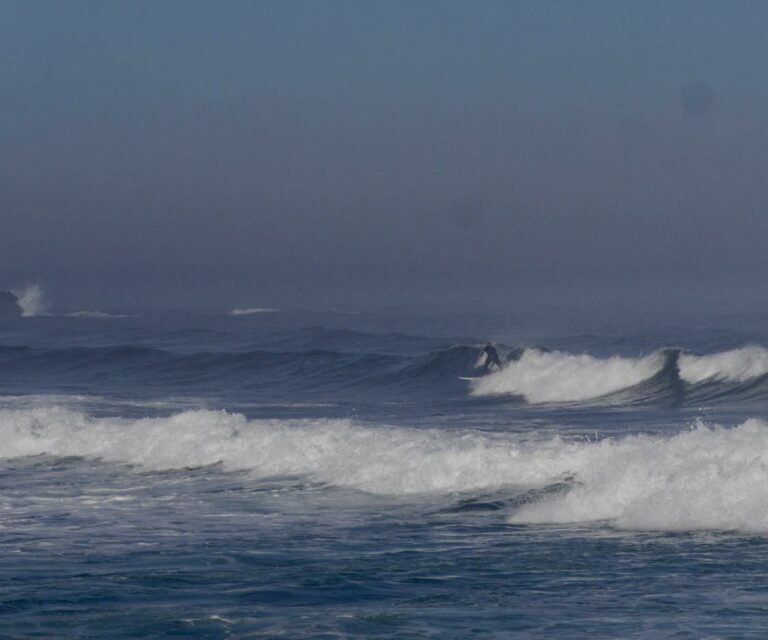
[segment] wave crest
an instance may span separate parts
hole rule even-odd
[[[82,310],[64,314],[64,315],[68,317],[98,319],[115,319],[136,318],[136,315],[120,314],[109,313],[96,310]]]
[[[660,352],[641,358],[624,358],[616,356],[603,359],[584,354],[577,355],[556,351],[549,352],[536,349],[526,349],[518,360],[509,363],[501,370],[473,382],[472,394],[478,396],[509,395],[523,396],[530,403],[581,401],[601,397],[638,384],[651,377],[661,369],[665,360]]]
[[[732,382],[744,382],[768,374],[768,350],[754,345],[741,348],[703,356],[683,353],[679,356],[678,365],[681,377],[688,383],[695,384],[709,380],[716,380]]]
[[[271,308],[237,308],[230,311],[228,314],[233,316],[250,315],[266,313],[275,313],[280,311],[279,309]]]
[[[22,310],[22,317],[33,317],[45,314],[46,306],[45,297],[42,287],[38,285],[30,285],[20,289],[14,289],[13,292],[18,298],[18,303]]]

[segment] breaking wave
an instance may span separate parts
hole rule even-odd
[[[38,285],[30,285],[20,289],[14,289],[13,292],[18,299],[18,303],[22,310],[22,317],[33,317],[45,314],[46,308],[46,303],[44,293],[42,287]]]
[[[346,401],[389,394],[420,401],[442,398],[538,405],[556,403],[619,406],[766,402],[768,398],[768,350],[755,345],[703,356],[668,348],[638,357],[601,357],[535,348],[499,347],[508,360],[501,369],[479,378],[477,366],[482,347],[398,334],[377,334],[316,328],[308,328],[267,335],[255,350],[244,340],[244,350],[225,350],[235,346],[222,341],[222,351],[203,352],[177,351],[177,344],[186,345],[199,337],[200,331],[160,333],[146,346],[78,346],[54,348],[0,345],[0,390],[7,393],[110,392],[137,384],[160,393],[214,392],[293,397],[298,393],[313,398],[340,398]],[[108,317],[102,314],[80,313],[78,317]]]
[[[569,354],[556,351],[551,352],[534,349],[526,349],[518,360],[511,362],[501,370],[479,379],[473,383],[473,393],[479,396],[502,395],[521,395],[530,403],[579,401],[604,396],[638,384],[654,375],[663,366],[664,358],[660,353],[637,359],[616,357],[601,359],[584,354],[580,355]]]
[[[568,442],[558,437],[543,441],[523,441],[520,436],[358,425],[348,420],[249,420],[238,414],[195,410],[160,419],[93,418],[74,410],[56,407],[0,411],[0,458],[40,455],[75,456],[135,465],[141,470],[176,470],[219,464],[226,470],[248,472],[255,478],[286,476],[383,495],[406,496],[500,492],[507,496],[508,519],[513,524],[595,522],[606,521],[618,528],[660,530],[717,529],[768,532],[768,423],[751,419],[735,428],[699,425],[670,437],[640,435],[594,442]]]
[[[751,400],[768,398],[768,350],[761,347],[751,346],[709,355],[690,354],[674,349],[658,351],[644,357],[632,358],[615,356],[600,358],[585,354],[575,354],[526,348],[517,359],[510,362],[502,369],[472,382],[471,393],[476,396],[522,396],[529,404],[602,401],[608,404],[630,404],[638,402],[670,401],[719,402]]]
[[[703,356],[691,354],[681,354],[678,361],[680,375],[687,382],[694,384],[703,382],[707,380],[716,380],[734,382],[744,382],[768,374],[768,350],[761,347],[750,346],[742,348]]]
[[[135,318],[139,316],[126,314],[116,314],[94,310],[82,310],[64,314],[69,317],[85,318],[100,319],[112,319]]]
[[[768,423],[760,420],[749,420],[736,428],[709,427],[699,424],[693,429],[670,438],[635,436],[616,441],[608,440],[592,445],[567,445],[550,461],[555,467],[573,475],[574,481],[569,488],[519,508],[509,519],[512,523],[564,523],[609,520],[621,529],[686,530],[709,529],[753,531],[768,531]]]
[[[275,313],[280,311],[279,309],[271,308],[237,308],[230,311],[228,314],[233,316],[250,315],[266,313]]]

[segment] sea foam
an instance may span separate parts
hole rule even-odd
[[[698,424],[673,436],[639,435],[593,442],[569,442],[557,437],[540,441],[523,440],[519,435],[363,426],[344,420],[247,420],[243,415],[208,411],[189,411],[169,417],[134,420],[118,418],[92,418],[80,412],[59,407],[0,411],[0,457],[10,458],[33,455],[80,456],[130,464],[144,470],[172,470],[220,463],[225,470],[249,471],[254,477],[297,476],[316,482],[352,488],[375,494],[423,496],[507,490],[511,495],[524,496],[529,490],[553,487],[556,492],[542,498],[542,492],[531,493],[528,502],[510,511],[509,521],[516,524],[564,523],[606,521],[619,528],[662,530],[725,529],[768,532],[768,423],[753,419],[733,428]]]
[[[741,348],[702,356],[690,354],[681,354],[678,360],[678,365],[681,377],[687,382],[694,384],[710,379],[733,382],[742,382],[768,374],[768,352],[765,348],[754,346],[749,346]]]
[[[478,396],[507,395],[521,395],[530,403],[581,401],[600,397],[636,385],[652,376],[661,369],[664,363],[663,355],[659,353],[640,358],[625,358],[617,356],[602,359],[584,354],[577,355],[556,351],[544,351],[536,349],[526,349],[519,360],[511,362],[502,369],[473,382],[472,394]]]
[[[226,470],[246,470],[258,477],[303,475],[315,481],[356,488],[373,493],[394,495],[439,492],[469,491],[509,483],[515,478],[526,478],[525,472],[512,464],[520,452],[506,440],[473,434],[448,435],[440,431],[358,426],[346,420],[247,420],[243,415],[209,411],[190,411],[163,418],[131,420],[116,418],[93,419],[78,411],[51,407],[0,411],[0,457],[15,457],[45,454],[57,456],[80,456],[137,465],[148,470],[181,469],[221,463]]]
[[[638,436],[579,447],[573,450],[571,467],[575,480],[573,487],[554,496],[525,505],[510,516],[511,523],[568,523],[607,520],[619,528],[657,530],[696,530],[707,529],[753,531],[768,531],[768,423],[758,420],[750,420],[736,428],[707,427],[700,424],[693,429],[670,438]]]
[[[666,363],[665,354],[661,351],[643,357],[633,358],[616,356],[600,358],[585,354],[572,354],[563,352],[526,349],[518,360],[510,362],[502,369],[472,382],[472,395],[479,396],[516,395],[524,397],[531,404],[550,402],[569,402],[596,399],[637,385],[657,374]],[[768,375],[768,349],[756,346],[747,347],[706,355],[679,353],[676,362],[680,380],[691,385],[707,381],[727,383],[739,383]]]

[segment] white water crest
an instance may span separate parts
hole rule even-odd
[[[570,459],[569,469],[577,482],[572,490],[523,506],[509,517],[511,523],[566,523],[608,520],[619,528],[657,530],[715,530],[768,531],[768,423],[761,420],[749,420],[736,428],[707,427],[701,424],[692,430],[670,438],[643,436],[628,437],[622,440],[605,440],[598,444],[571,447],[565,457]]]
[[[227,470],[249,471],[254,477],[298,476],[322,483],[348,487],[375,494],[423,496],[504,490],[518,496],[530,490],[559,486],[567,487],[545,497],[537,497],[510,512],[509,522],[521,524],[607,521],[620,528],[659,530],[723,529],[768,532],[768,423],[752,419],[733,429],[699,424],[674,436],[640,435],[590,442],[568,442],[558,437],[540,441],[523,440],[521,435],[359,426],[347,420],[248,420],[242,415],[200,410],[152,419],[92,418],[76,410],[54,407],[0,411],[0,457],[11,458],[35,455],[78,456],[136,465],[141,470],[178,470],[219,463]]]
[[[756,346],[748,346],[743,348],[702,356],[690,354],[681,354],[678,361],[680,375],[685,381],[693,384],[712,379],[721,381],[742,382],[768,374],[768,349]]]
[[[228,314],[233,316],[248,315],[267,313],[275,313],[280,311],[279,309],[271,308],[237,308],[230,311]]]
[[[45,314],[46,306],[43,289],[38,285],[29,285],[21,289],[17,289],[11,290],[18,299],[18,303],[22,310],[22,317],[33,317]]]
[[[69,313],[64,315],[71,317],[101,319],[113,319],[136,318],[136,315],[120,314],[115,314],[94,310],[82,310]]]
[[[526,349],[519,360],[508,363],[502,369],[473,382],[472,394],[478,396],[513,395],[523,396],[530,403],[581,401],[600,397],[635,385],[651,377],[661,369],[664,363],[663,354],[656,353],[640,358],[626,358],[615,356],[603,359],[584,354],[572,354],[556,351],[549,352],[536,349]]]
[[[463,491],[503,485],[526,476],[513,464],[519,455],[518,449],[509,445],[509,438],[496,438],[474,434],[446,434],[441,431],[357,426],[347,420],[247,420],[243,415],[201,410],[180,413],[170,417],[132,420],[117,418],[92,418],[76,410],[58,407],[39,407],[34,409],[0,410],[0,457],[11,458],[30,455],[79,456],[138,465],[148,470],[170,470],[221,463],[226,470],[247,470],[256,476],[301,475],[316,481],[357,488],[372,493],[392,495]]]

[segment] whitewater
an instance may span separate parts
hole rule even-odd
[[[263,306],[194,314],[39,310],[35,313],[0,323],[0,538],[4,590],[0,628],[2,637],[491,637],[758,637],[754,620],[764,607],[759,578],[768,570],[768,335],[759,321],[620,325],[598,332],[553,318],[443,317],[283,310]],[[493,339],[505,366],[482,376],[482,347]]]
[[[539,442],[496,435],[358,426],[347,420],[247,421],[243,415],[204,411],[186,412],[163,418],[134,420],[93,418],[64,408],[0,412],[0,457],[7,459],[34,456],[79,457],[130,464],[147,471],[181,470],[219,464],[225,471],[244,471],[254,478],[293,476],[314,482],[376,494],[418,497],[429,502],[431,495],[497,491],[516,495],[558,484],[557,494],[540,500],[532,499],[510,513],[510,523],[560,523],[611,520],[621,528],[673,530],[724,529],[768,532],[768,423],[753,419],[731,429],[697,423],[693,428],[671,437],[636,436],[593,442],[568,442],[559,437]],[[567,487],[560,483],[567,476]]]

